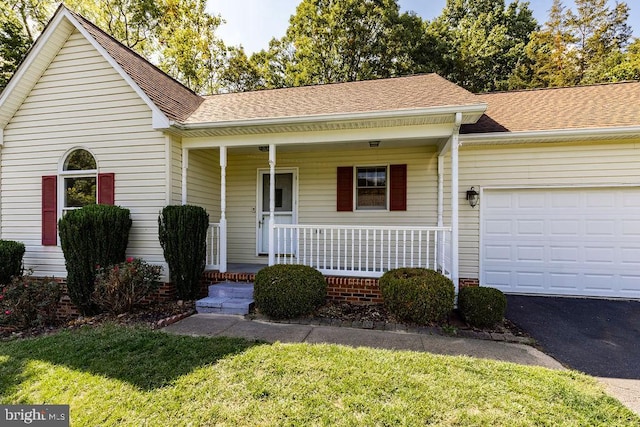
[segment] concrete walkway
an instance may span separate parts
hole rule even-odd
[[[339,327],[273,323],[255,320],[248,320],[241,316],[210,314],[195,314],[162,329],[167,332],[195,336],[224,336],[266,341],[271,343],[275,341],[293,343],[301,342],[312,343],[331,343],[358,347],[362,346],[387,349],[421,351],[446,355],[464,355],[481,358],[512,362],[520,364],[541,366],[553,369],[565,369],[560,363],[551,357],[528,345],[493,341],[391,331],[384,331]]]

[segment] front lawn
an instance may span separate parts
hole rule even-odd
[[[640,419],[604,393],[594,380],[582,374],[461,357],[436,356],[424,353],[379,350],[332,345],[282,344],[267,345],[236,339],[175,336],[147,330],[109,325],[0,344],[0,403],[48,403],[71,404],[72,425],[85,426],[272,425],[421,425],[492,426],[559,425],[582,426],[595,425],[638,426]]]

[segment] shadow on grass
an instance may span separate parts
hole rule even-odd
[[[49,336],[3,343],[0,347],[0,400],[12,392],[22,382],[26,380],[24,370],[29,361],[39,360],[127,382],[143,390],[151,390],[170,384],[178,378],[200,367],[214,363],[223,358],[240,353],[251,347],[260,343],[241,339],[225,338],[202,338],[172,335],[140,328],[119,327],[114,325],[107,325],[94,328],[87,327],[74,331],[65,331]]]

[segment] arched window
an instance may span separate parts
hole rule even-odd
[[[75,149],[67,155],[59,172],[62,186],[62,214],[66,211],[97,203],[97,182],[98,174],[96,160],[90,152],[84,149]]]
[[[86,149],[78,148],[72,150],[60,160],[58,171],[57,175],[42,176],[42,246],[57,246],[57,221],[65,212],[85,206],[98,203],[112,205],[115,201],[115,174],[111,172],[107,173],[98,173],[98,167],[95,157]]]

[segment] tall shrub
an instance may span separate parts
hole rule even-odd
[[[206,238],[209,225],[209,217],[204,208],[198,206],[184,205],[171,205],[165,207],[158,218],[159,228],[159,238],[164,254],[165,259],[169,267],[171,281],[175,284],[178,298],[188,300],[195,299],[198,295],[200,281],[205,268],[206,258]]]
[[[107,205],[89,205],[80,209],[69,211],[59,221],[58,226],[67,272],[67,286],[70,299],[77,306],[81,313],[86,315],[95,313],[97,308],[91,300],[91,296],[94,290],[96,267],[116,264],[125,260],[129,233],[132,223],[129,210],[120,207]]]
[[[22,262],[25,251],[25,247],[23,243],[9,240],[0,240],[0,284],[6,284],[11,282],[12,278],[22,275]]]

